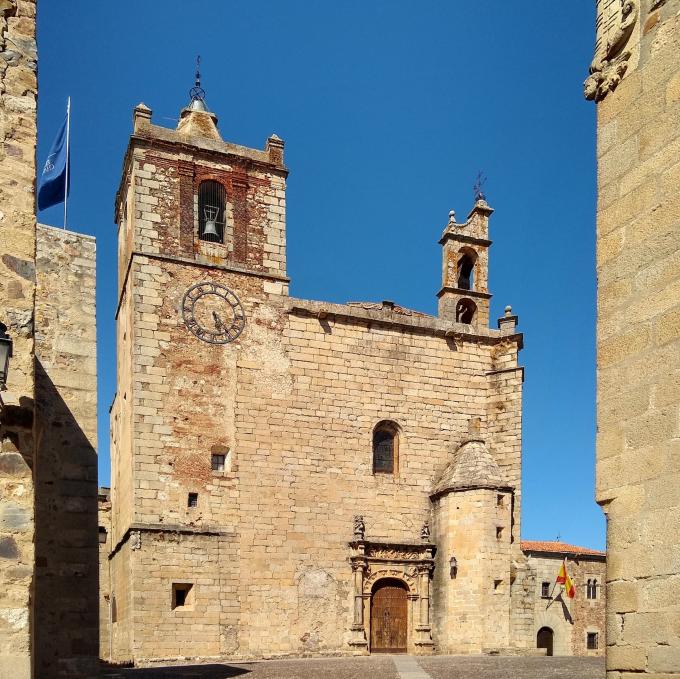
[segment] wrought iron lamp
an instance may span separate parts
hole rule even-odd
[[[13,341],[12,340],[7,333],[7,326],[0,322],[0,391],[6,389],[6,385],[9,366],[9,360],[12,356]]]
[[[455,556],[451,556],[449,564],[450,564],[450,578],[455,579],[457,575],[458,568],[458,564],[457,560]]]

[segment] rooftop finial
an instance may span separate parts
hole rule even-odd
[[[196,62],[195,85],[190,91],[190,101],[189,108],[194,110],[207,111],[207,108],[205,102],[205,92],[201,85],[200,65],[201,59],[200,55],[197,55]]]
[[[483,191],[483,187],[487,180],[486,174],[485,176],[481,169],[478,173],[476,181],[473,188],[474,192],[475,202],[481,201],[486,202],[486,197]]]

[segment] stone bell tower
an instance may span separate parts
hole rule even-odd
[[[443,247],[443,273],[442,287],[438,294],[440,318],[466,324],[475,327],[488,327],[489,319],[489,302],[492,296],[488,291],[488,253],[491,242],[488,238],[488,222],[493,210],[487,203],[483,193],[478,190],[475,204],[466,221],[462,224],[456,223],[455,214],[452,210],[449,214],[449,221],[439,242]]]
[[[207,656],[229,654],[233,640],[220,632],[226,628],[237,629],[238,609],[233,606],[239,569],[235,526],[239,526],[240,456],[247,450],[246,434],[236,438],[244,407],[239,398],[254,366],[269,366],[264,359],[255,361],[260,344],[268,347],[270,361],[280,361],[279,337],[288,289],[285,255],[285,191],[287,171],[283,161],[283,141],[273,134],[262,149],[248,148],[222,140],[215,114],[209,110],[198,78],[175,130],[153,124],[151,110],[141,103],[134,109],[134,128],[125,157],[115,208],[118,227],[119,295],[117,314],[117,391],[111,408],[112,512],[109,598],[112,612],[111,657],[125,662],[157,652],[179,656],[188,641],[187,615],[212,622],[191,652]],[[160,622],[165,630],[161,647],[151,632]],[[192,591],[193,574],[200,571],[204,583]],[[149,566],[154,560],[165,565],[161,573]]]

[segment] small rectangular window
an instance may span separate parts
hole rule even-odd
[[[213,471],[224,471],[225,467],[225,454],[212,454],[211,459],[211,467]]]
[[[550,582],[542,582],[541,587],[541,597],[544,598],[550,598]]]
[[[503,528],[501,527],[496,527],[496,537],[498,540],[502,539],[503,532]]]
[[[173,583],[172,588],[172,609],[180,608],[189,606],[193,604],[193,583]]]
[[[189,493],[188,496],[187,506],[190,508],[194,508],[198,506],[198,494],[196,493]]]
[[[504,496],[499,494],[498,496],[497,494],[497,506],[500,507],[504,506]]]
[[[107,531],[105,527],[101,526],[99,526],[99,543],[104,545],[107,541]]]
[[[587,650],[598,650],[598,632],[587,632]]]

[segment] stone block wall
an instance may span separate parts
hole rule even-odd
[[[35,163],[37,94],[35,24],[35,0],[1,0],[0,5],[0,152],[0,279],[0,322],[6,324],[14,345],[6,391],[1,393],[0,436],[0,675],[21,679],[32,677],[31,645],[32,593],[34,574],[34,491],[32,473],[35,462],[33,428],[34,388],[34,364],[33,311],[35,280]]]
[[[533,603],[533,617],[531,633],[532,646],[536,647],[537,632],[543,627],[552,628],[554,635],[554,655],[595,656],[604,656],[606,634],[604,617],[605,611],[605,558],[570,557],[567,562],[567,568],[576,590],[574,599],[569,599],[562,591],[563,587],[554,584],[563,559],[562,555],[531,554],[528,561],[532,574],[533,590],[528,593],[528,600]],[[598,580],[597,599],[588,600],[586,589],[588,579]],[[598,633],[598,648],[594,650],[587,650],[587,632]],[[542,597],[542,585],[545,581],[550,584],[550,598]]]
[[[680,675],[680,553],[677,536],[680,532],[680,265],[680,12],[678,0],[644,0],[626,4],[626,17],[614,16],[614,48],[605,49],[610,37],[600,30],[600,62],[595,65],[595,80],[589,79],[587,95],[598,99],[598,163],[597,262],[598,286],[597,499],[608,515],[607,666],[610,678]],[[592,85],[601,79],[608,88],[595,91]],[[602,13],[615,10],[600,2],[597,9]],[[615,74],[626,71],[618,86]]]
[[[91,677],[96,669],[99,642],[98,635],[97,458],[97,428],[95,276],[95,238],[52,227],[37,225],[35,323],[36,423],[35,514],[36,518],[35,545],[36,564],[34,616],[35,666],[39,677]]]
[[[433,637],[439,654],[481,653],[487,649],[507,649],[510,645],[511,560],[510,555],[513,550],[511,531],[511,493],[487,488],[452,492],[434,501],[434,533],[437,546],[436,565],[433,581],[433,597],[436,602],[433,619]],[[451,556],[457,559],[457,569],[452,574],[450,562]],[[500,535],[495,531],[501,529]]]
[[[149,661],[158,656],[252,656],[361,652],[363,628],[356,622],[356,584],[349,559],[355,514],[365,516],[367,545],[418,543],[423,524],[431,519],[430,495],[434,481],[449,463],[472,419],[477,420],[500,469],[520,484],[521,371],[516,364],[522,337],[513,330],[492,330],[435,318],[390,305],[330,304],[289,298],[285,266],[285,176],[281,141],[271,136],[264,152],[222,142],[207,113],[202,119],[211,135],[190,138],[192,113],[184,111],[178,131],[151,125],[149,109],[139,105],[117,201],[121,283],[118,316],[118,389],[112,411],[112,520],[111,591],[117,602],[112,634],[115,660]],[[226,286],[239,298],[246,320],[242,334],[226,345],[201,341],[187,326],[183,309],[184,294],[197,283]],[[223,246],[198,239],[196,193],[203,178],[221,182],[226,189],[227,242]],[[383,420],[393,421],[398,432],[398,459],[394,474],[373,473],[373,428]],[[412,624],[423,623],[409,638],[424,652],[431,648],[424,570],[411,596]],[[192,584],[192,609],[172,609],[172,583]],[[519,531],[519,504],[506,503],[506,540],[510,545],[511,512]],[[507,611],[492,633],[508,645],[509,619]],[[226,594],[220,599],[215,588],[218,568],[225,554],[231,555],[220,570]],[[510,555],[506,552],[503,596],[509,601]],[[224,455],[224,469],[212,469],[211,455]],[[191,628],[199,611],[203,621],[199,639]]]
[[[111,551],[111,497],[109,488],[100,488],[98,495],[98,524],[99,548],[99,657],[107,660],[111,658],[112,640],[110,635],[112,631],[110,623],[111,611],[111,589],[109,555]]]

